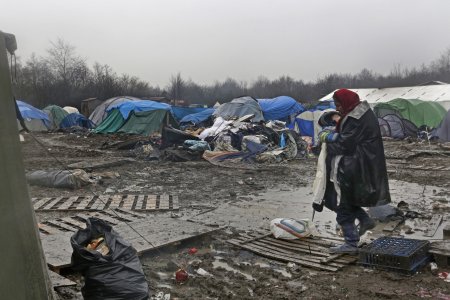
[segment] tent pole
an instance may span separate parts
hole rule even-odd
[[[34,299],[43,300],[56,298],[50,281],[33,210],[29,196],[25,177],[15,109],[13,99],[10,74],[8,66],[6,36],[11,41],[12,35],[8,35],[0,31],[0,101],[1,105],[0,114],[0,226],[0,239],[1,243],[0,250],[2,265],[0,275],[0,293],[2,299]]]

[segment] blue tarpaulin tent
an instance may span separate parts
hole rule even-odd
[[[313,111],[318,110],[322,110],[320,111],[327,109],[336,109],[336,107],[334,101],[335,100],[327,100],[325,101],[321,101],[311,109]]]
[[[306,110],[305,108],[293,98],[286,96],[281,96],[271,99],[258,99],[258,102],[263,112],[264,118],[266,121],[271,120],[281,120],[285,121],[289,116],[294,115],[294,116]]]
[[[203,110],[203,111],[188,115],[182,118],[180,122],[181,125],[191,123],[195,125],[196,125],[207,120],[207,119],[211,117],[215,110],[214,108],[207,108]]]
[[[172,112],[175,119],[179,122],[186,116],[193,114],[195,114],[203,111],[207,109],[208,108],[198,107],[186,107],[172,106]]]
[[[51,122],[49,117],[44,111],[40,110],[29,104],[20,100],[16,100],[20,112],[25,122],[25,126],[32,131],[43,131],[47,130],[51,128]]]
[[[124,119],[127,119],[131,111],[136,112],[150,111],[157,110],[171,110],[171,106],[169,104],[148,100],[140,100],[138,101],[128,102],[124,102],[116,105],[112,105],[108,107],[107,112],[109,112],[114,109],[118,109],[122,115]]]
[[[82,127],[90,129],[94,127],[95,126],[93,122],[87,118],[85,116],[78,113],[71,113],[66,116],[61,122],[59,126],[61,128],[68,128],[76,126]]]

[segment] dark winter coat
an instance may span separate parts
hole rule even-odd
[[[367,102],[362,102],[349,113],[348,113],[340,123],[339,136],[335,142],[327,144],[327,172],[328,182],[325,194],[325,206],[335,210],[336,193],[334,186],[329,180],[331,158],[338,155],[342,155],[338,165],[337,180],[339,183],[341,194],[340,201],[356,206],[369,207],[387,204],[391,202],[389,190],[388,180],[384,150],[381,134],[377,118]]]

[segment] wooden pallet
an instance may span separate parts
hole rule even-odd
[[[270,233],[265,232],[261,233],[252,233],[242,234],[238,237],[227,241],[232,244],[265,257],[285,262],[292,262],[302,266],[328,271],[336,272],[345,266],[356,261],[357,257],[346,255],[334,255],[329,253],[328,248],[336,243],[327,239],[325,238],[307,238],[295,240],[283,240],[274,238]]]
[[[128,211],[123,209],[118,208],[113,211],[110,210],[97,212],[91,212],[84,214],[78,214],[66,217],[64,217],[52,220],[48,220],[38,224],[39,231],[45,235],[58,234],[64,232],[69,232],[73,233],[80,229],[84,229],[86,227],[85,220],[90,217],[95,217],[103,220],[112,226],[118,225],[123,222],[132,222],[139,221],[145,218],[147,216],[132,211]]]
[[[96,211],[101,210],[123,208],[123,209],[141,211],[155,211],[178,210],[179,206],[178,196],[165,194],[159,195],[127,195],[111,195],[89,196],[58,197],[48,198],[32,198],[32,201],[34,209],[40,211]]]

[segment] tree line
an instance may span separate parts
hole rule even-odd
[[[435,60],[428,64],[423,64],[419,67],[408,68],[396,64],[389,73],[384,75],[365,69],[356,74],[344,73],[330,73],[312,82],[304,82],[285,75],[271,81],[262,75],[250,83],[229,78],[221,82],[217,81],[209,85],[202,85],[189,80],[183,79],[180,73],[171,76],[166,87],[154,86],[138,77],[125,74],[118,75],[110,66],[96,63],[92,67],[88,66],[86,60],[77,54],[75,47],[61,39],[52,43],[45,56],[39,57],[34,54],[23,63],[19,60],[12,69],[12,76],[14,92],[17,99],[23,99],[38,107],[43,107],[50,104],[79,107],[81,100],[94,97],[103,100],[116,96],[124,95],[142,98],[157,97],[165,97],[169,99],[185,100],[189,103],[194,103],[212,105],[217,101],[222,103],[243,95],[248,95],[258,98],[271,98],[282,95],[290,96],[303,103],[311,103],[338,88],[378,88],[402,86],[412,86],[435,80],[446,82],[450,83],[450,47],[446,50]]]

